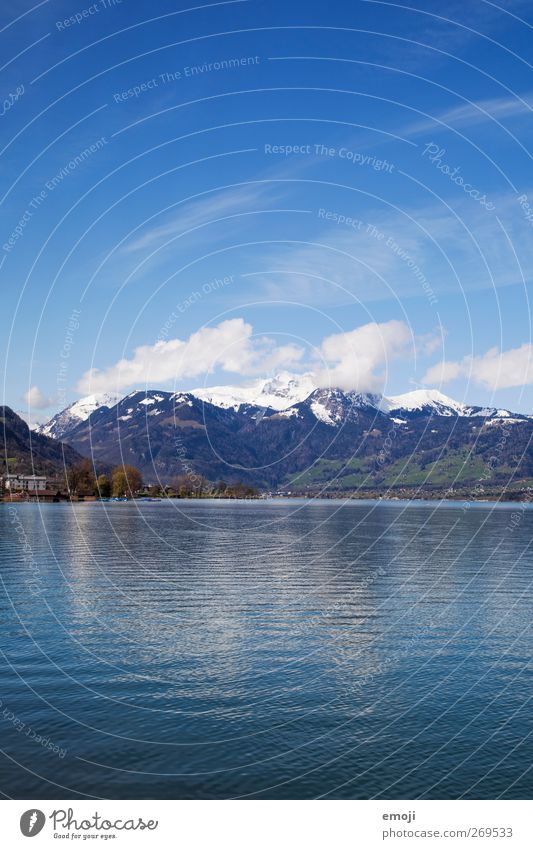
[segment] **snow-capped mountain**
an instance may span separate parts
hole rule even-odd
[[[360,410],[388,416],[396,421],[404,421],[431,416],[469,418],[476,417],[498,421],[506,420],[510,422],[527,418],[504,409],[470,406],[448,397],[436,389],[418,389],[404,394],[386,397],[381,395],[329,388],[317,388],[311,373],[297,375],[284,371],[271,378],[258,380],[235,386],[202,387],[185,393],[151,390],[136,390],[123,398],[110,394],[91,395],[76,401],[45,424],[35,427],[37,432],[58,439],[68,439],[70,433],[98,410],[102,412],[121,403],[119,414],[123,417],[132,415],[122,403],[129,398],[143,398],[139,403],[147,416],[157,416],[159,409],[168,411],[169,406],[180,404],[180,398],[196,399],[219,409],[237,412],[252,417],[274,413],[280,418],[290,418],[301,414],[305,401],[305,409],[319,422],[333,426],[356,421]],[[257,412],[258,406],[263,412]]]
[[[490,407],[470,406],[452,399],[435,389],[420,389],[403,394],[382,399],[381,406],[382,411],[394,416],[431,415],[447,416],[480,417],[489,419],[514,418],[522,419],[524,416],[514,414],[507,410]]]
[[[89,395],[76,401],[55,415],[47,422],[37,427],[36,431],[44,435],[60,440],[68,434],[74,427],[87,420],[94,411],[101,407],[110,408],[116,404],[120,396],[107,393]]]
[[[503,409],[468,406],[446,396],[438,390],[416,390],[401,395],[387,397],[376,394],[351,392],[344,392],[338,389],[315,389],[304,402],[318,421],[333,426],[352,421],[356,421],[361,410],[369,411],[386,415],[398,423],[416,418],[426,418],[430,416],[461,417],[479,417],[490,420],[524,420],[526,416],[513,414]],[[293,408],[284,411],[285,415],[293,414]],[[294,409],[300,408],[301,404],[297,404]]]
[[[373,394],[352,392],[344,392],[338,389],[315,389],[305,400],[304,405],[309,408],[314,417],[319,421],[334,427],[344,423],[357,421],[362,410],[375,414],[380,408],[382,396]]]
[[[401,460],[411,464],[415,478],[424,481],[442,455],[447,462],[438,468],[440,484],[453,485],[458,471],[474,483],[479,477],[479,465],[497,455],[503,472],[494,469],[491,483],[501,482],[511,466],[523,480],[533,478],[533,456],[528,448],[533,434],[533,421],[527,417],[486,416],[487,410],[464,407],[440,396],[401,396],[400,408],[396,399],[320,388],[312,391],[305,399],[282,410],[246,403],[225,407],[196,397],[194,393],[138,390],[127,395],[112,407],[98,406],[86,421],[79,423],[66,435],[67,443],[83,456],[90,456],[98,468],[109,468],[126,461],[137,467],[148,484],[159,480],[168,483],[181,476],[199,475],[209,480],[242,481],[265,488],[285,486],[292,478],[309,480],[310,485],[333,476],[335,487],[351,487],[359,474],[363,486],[378,487],[386,480],[386,468]],[[513,428],[502,441],[501,427],[508,424]],[[473,459],[465,472],[465,455]],[[394,422],[396,439],[390,436]],[[387,406],[395,413],[382,409]]]
[[[430,412],[437,415],[453,416],[464,415],[467,407],[463,404],[452,399],[435,389],[419,389],[404,394],[382,398],[381,410],[393,414],[398,414],[402,412]]]
[[[222,408],[236,410],[242,405],[248,405],[269,408],[278,411],[284,410],[306,399],[316,387],[312,374],[295,375],[285,371],[279,373],[274,377],[235,386],[204,387],[193,390],[189,393],[202,400]]]

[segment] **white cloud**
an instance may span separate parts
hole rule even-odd
[[[394,320],[384,323],[369,323],[351,331],[330,336],[324,339],[319,351],[328,367],[316,371],[317,385],[322,386],[331,386],[346,390],[354,390],[362,392],[371,392],[380,391],[383,385],[384,377],[381,369],[394,359],[406,354],[412,339],[411,331],[404,322]]]
[[[45,396],[38,386],[34,385],[22,396],[23,400],[30,408],[39,409],[44,409],[49,407],[53,404],[53,399]]]
[[[445,338],[448,334],[447,328],[440,327],[431,332],[417,336],[416,341],[416,350],[418,356],[429,356],[442,347]]]
[[[533,345],[528,342],[519,347],[502,352],[498,348],[494,347],[482,355],[473,357],[468,356],[459,361],[444,361],[430,368],[422,380],[426,384],[445,383],[460,377],[465,377],[493,391],[503,389],[533,384]]]
[[[266,373],[274,369],[294,366],[303,355],[303,349],[293,345],[276,346],[275,341],[268,337],[254,337],[252,326],[239,318],[224,321],[214,327],[205,327],[194,333],[186,340],[174,339],[136,348],[132,357],[122,359],[112,366],[104,370],[94,368],[86,372],[78,384],[79,391],[85,393],[112,391],[117,392],[133,386],[156,386],[160,383],[199,377],[220,368],[224,371],[247,376]]]
[[[135,387],[157,388],[162,383],[174,383],[194,378],[204,378],[218,369],[244,377],[264,376],[285,369],[310,372],[318,387],[337,387],[347,391],[378,392],[382,390],[388,365],[396,359],[413,356],[416,349],[432,348],[432,339],[442,342],[441,337],[426,335],[416,340],[406,322],[395,320],[381,323],[371,322],[349,331],[326,336],[316,348],[306,348],[293,344],[278,344],[274,338],[254,334],[252,326],[240,317],[224,321],[213,327],[204,327],[183,340],[177,338],[137,347],[131,357],[125,357],[106,369],[93,368],[84,374],[77,387],[81,393],[118,392]]]

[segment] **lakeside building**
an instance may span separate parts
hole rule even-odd
[[[36,492],[42,492],[47,490],[47,476],[18,474],[6,474],[2,480],[4,490],[11,493],[20,493],[25,492],[29,493]]]

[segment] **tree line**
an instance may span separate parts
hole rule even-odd
[[[102,498],[113,497],[132,497],[142,488],[142,476],[138,469],[126,464],[115,467],[109,476],[105,474],[96,475],[93,465],[89,459],[85,459],[68,470],[67,477],[67,483],[69,494],[83,497],[95,495]]]
[[[176,476],[169,485],[157,484],[143,488],[142,474],[133,465],[125,464],[115,467],[109,475],[104,473],[97,474],[90,459],[84,459],[67,471],[67,486],[69,494],[80,497],[95,496],[100,498],[145,496],[156,497],[187,498],[219,497],[224,498],[256,498],[259,493],[257,489],[241,482],[231,483],[220,480],[215,483],[200,475],[193,474]]]

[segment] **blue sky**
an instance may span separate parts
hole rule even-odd
[[[533,355],[529,290],[533,272],[533,226],[531,6],[527,3],[421,3],[419,8],[376,2],[226,2],[193,7],[181,2],[49,2],[17,2],[1,10],[3,127],[0,172],[3,214],[0,259],[3,311],[4,402],[41,418],[90,391],[126,392],[138,386],[189,388],[206,383],[234,383],[285,368],[326,374],[346,387],[398,393],[424,385],[437,386],[457,399],[533,412]]]

